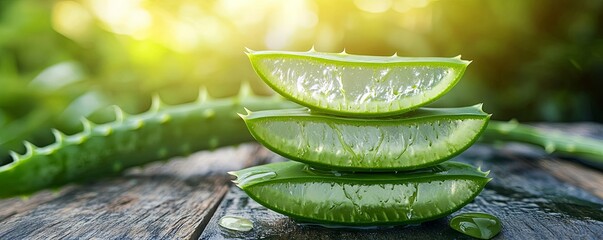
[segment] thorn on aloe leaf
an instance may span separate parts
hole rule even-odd
[[[202,103],[207,101],[210,100],[210,97],[206,86],[201,86],[199,89],[198,98],[197,96],[197,101],[198,103]]]
[[[170,121],[171,120],[171,116],[169,114],[165,113],[163,114],[161,114],[159,118],[159,122],[162,123],[166,123]]]
[[[123,123],[124,119],[126,114],[124,112],[119,106],[115,105],[113,105],[114,112],[115,118],[115,122],[122,123]]]
[[[247,98],[251,96],[252,96],[252,90],[250,85],[249,82],[245,81],[244,80],[241,84],[239,91],[238,98],[241,99]]]
[[[13,161],[14,162],[19,160],[20,158],[19,154],[13,151],[10,151],[9,154],[11,157]]]
[[[203,114],[207,120],[215,118],[216,113],[215,110],[211,109],[207,109],[203,111]]]
[[[23,143],[26,149],[26,151],[24,155],[22,155],[23,158],[27,158],[32,156],[36,147],[32,143],[28,141],[24,141]]]
[[[555,144],[551,142],[547,142],[544,147],[545,151],[549,154],[554,153],[556,149]]]
[[[87,134],[89,134],[90,133],[92,128],[94,124],[91,121],[84,117],[83,116],[80,120],[82,124],[83,128],[83,132]]]
[[[245,47],[245,53],[247,54],[255,52],[255,51],[247,47]]]
[[[65,137],[65,135],[60,131],[54,128],[50,130],[51,131],[55,139],[55,143],[60,144],[62,143]]]
[[[161,109],[163,104],[159,95],[160,94],[156,94],[152,96],[152,98],[151,105],[149,111],[152,112],[157,112]]]

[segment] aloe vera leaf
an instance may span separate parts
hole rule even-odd
[[[271,87],[281,95],[297,103],[312,109],[327,112],[334,115],[351,116],[387,116],[398,115],[434,101],[450,90],[459,80],[470,62],[462,60],[458,57],[452,58],[413,58],[393,56],[389,57],[354,55],[343,53],[324,53],[312,51],[306,52],[271,51],[251,51],[247,52],[253,67],[259,76]]]
[[[487,173],[468,165],[455,162],[448,162],[428,168],[409,172],[391,173],[351,173],[316,170],[303,163],[290,161],[253,167],[230,173],[238,178],[234,182],[253,199],[265,207],[299,220],[342,225],[387,225],[423,222],[445,216],[461,208],[475,198],[490,179]]]
[[[255,139],[274,152],[290,159],[330,169],[353,171],[386,171],[415,169],[437,164],[459,154],[473,144],[486,126],[490,116],[482,111],[480,104],[468,107],[456,108],[421,108],[410,113],[392,118],[348,118],[309,112],[308,108],[251,112],[246,115],[241,115]]]
[[[603,164],[603,140],[582,136],[569,134],[565,132],[550,130],[552,129],[544,129],[531,126],[513,121],[506,122],[502,121],[491,121],[485,131],[481,140],[486,142],[503,141],[527,143],[543,147],[547,153],[554,153],[564,155],[580,157],[595,163]]]
[[[89,149],[90,144],[68,144],[64,139],[62,144],[55,144],[40,148],[31,146],[31,156],[27,153],[23,156],[15,153],[11,154],[19,163],[14,162],[0,167],[0,198],[29,193],[45,188],[59,186],[68,183],[85,180],[90,180],[118,173],[120,169],[136,166],[192,152],[208,149],[209,141],[212,141],[215,147],[231,145],[254,140],[244,124],[236,114],[244,111],[243,106],[252,110],[273,109],[292,109],[300,106],[281,98],[248,96],[250,97],[239,96],[234,98],[214,99],[181,105],[162,107],[160,111],[150,111],[146,113],[129,117],[125,115],[125,119],[140,119],[146,122],[152,119],[160,119],[163,113],[173,112],[183,119],[187,117],[188,121],[181,121],[186,125],[170,124],[155,124],[152,128],[148,123],[141,126],[146,134],[156,132],[160,135],[173,136],[178,132],[186,132],[176,138],[163,138],[149,147],[129,148],[120,148],[118,152],[115,144],[116,136],[96,134],[92,138],[99,149]],[[599,163],[603,162],[603,153],[596,149],[603,149],[603,141],[585,137],[576,137],[569,135],[560,135],[556,137],[548,137],[550,131],[536,131],[524,124],[511,123],[512,127],[505,127],[508,123],[490,120],[480,141],[502,140],[524,142],[545,146],[545,140],[560,138],[575,139],[563,144],[574,147],[567,150],[566,154],[582,156]],[[219,117],[229,123],[221,126],[219,120],[212,122],[198,114],[204,112],[210,116],[219,111],[220,116],[232,116],[232,119]],[[142,140],[137,134],[140,130],[122,131],[121,137]],[[59,172],[66,163],[80,166],[69,171],[70,176],[64,176]],[[91,126],[92,129],[102,129],[105,125]],[[77,134],[69,137],[74,139],[84,134]],[[182,150],[165,151],[180,147]],[[105,144],[112,147],[101,148]],[[227,142],[219,139],[230,139]],[[143,143],[135,143],[138,147]],[[554,148],[557,152],[562,148]],[[39,153],[40,149],[48,149]],[[53,170],[45,171],[46,167]],[[124,160],[128,164],[121,164]]]
[[[25,141],[26,153],[20,155],[12,151],[13,162],[0,167],[0,198],[26,194],[45,188],[59,186],[67,183],[92,179],[121,172],[125,168],[141,165],[174,156],[184,155],[196,151],[237,144],[254,140],[236,113],[244,110],[242,105],[255,110],[282,108],[289,108],[296,105],[275,97],[259,97],[242,94],[238,97],[222,99],[209,99],[202,93],[197,102],[174,106],[165,106],[158,98],[154,99],[153,105],[149,111],[141,114],[129,116],[116,107],[116,120],[105,124],[97,125],[87,120],[83,120],[84,130],[78,134],[67,136],[56,130],[52,130],[57,142],[44,147],[37,147]]]

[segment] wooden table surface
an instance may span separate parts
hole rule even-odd
[[[297,223],[286,217],[266,209],[247,197],[244,193],[231,183],[225,172],[258,164],[284,160],[256,144],[252,143],[235,147],[223,148],[213,152],[201,152],[185,158],[174,159],[165,163],[155,163],[141,168],[131,169],[120,177],[104,179],[91,183],[67,186],[55,191],[43,191],[27,198],[15,198],[0,200],[0,239],[314,239],[470,239],[448,228],[449,217],[413,226],[386,227],[375,229],[336,229]],[[491,171],[490,176],[494,178],[474,201],[453,215],[468,211],[479,211],[494,214],[502,220],[504,230],[494,239],[603,239],[603,172],[577,163],[551,157],[531,147],[514,144],[497,147],[481,144],[477,144],[453,160],[469,163]],[[218,220],[225,215],[246,217],[254,222],[254,230],[247,232],[234,232],[218,226]],[[555,127],[572,132],[603,138],[603,126],[594,124],[574,124]]]

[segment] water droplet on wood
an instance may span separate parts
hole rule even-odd
[[[247,232],[253,229],[253,222],[248,219],[240,217],[234,216],[224,216],[219,220],[219,224],[220,226],[230,230]]]
[[[497,235],[501,230],[501,224],[500,220],[496,217],[492,215],[485,213],[478,213],[474,212],[472,213],[463,213],[456,216],[450,220],[450,227],[466,235],[477,238],[482,239],[490,239]]]

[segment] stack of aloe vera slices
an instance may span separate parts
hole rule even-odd
[[[421,58],[385,57],[309,52],[252,51],[248,54],[256,71],[265,82],[281,95],[306,107],[301,109],[259,111],[241,115],[253,136],[262,144],[276,153],[295,161],[267,164],[230,173],[237,177],[235,183],[257,202],[275,211],[303,221],[342,225],[389,225],[421,222],[445,216],[459,209],[474,199],[489,180],[487,173],[466,164],[446,161],[471,146],[487,125],[490,115],[483,112],[480,105],[456,108],[419,108],[441,97],[458,82],[470,62],[455,58]]]

